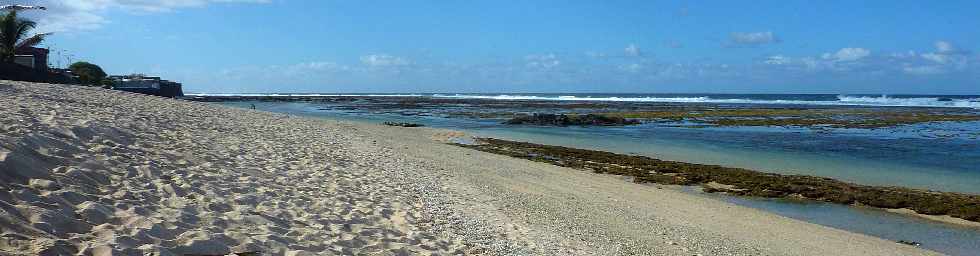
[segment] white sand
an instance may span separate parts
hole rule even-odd
[[[312,119],[91,88],[0,81],[0,255],[77,254],[111,255],[172,254],[216,254],[260,252],[264,255],[438,254],[599,255],[929,255],[935,253],[880,239],[815,225],[676,191],[625,182],[620,178],[594,174],[470,150],[436,141],[461,134],[431,129],[389,127]]]

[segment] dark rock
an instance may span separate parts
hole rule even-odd
[[[970,221],[980,222],[980,195],[923,190],[898,187],[870,186],[850,183],[822,177],[802,175],[787,175],[766,173],[745,169],[720,166],[660,160],[644,156],[635,156],[599,151],[503,140],[488,138],[477,138],[477,143],[470,145],[456,145],[482,151],[600,173],[632,177],[635,183],[650,183],[674,185],[699,185],[714,182],[730,185],[731,189],[705,189],[705,192],[723,192],[739,196],[798,199],[804,199],[848,205],[856,204],[889,209],[909,208],[920,214],[935,215],[948,215]]]
[[[384,122],[383,124],[388,126],[405,127],[422,127],[425,125],[415,123],[399,122]]]
[[[918,247],[921,246],[921,243],[914,241],[898,240],[897,243],[902,244],[914,246]]]
[[[507,124],[517,125],[522,124],[548,126],[618,126],[639,124],[640,122],[636,120],[619,117],[592,114],[580,115],[550,114],[535,114],[531,115],[524,115],[515,117],[505,122]]]

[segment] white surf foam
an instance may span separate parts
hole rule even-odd
[[[937,97],[925,97],[903,98],[884,96],[876,97],[839,95],[836,101],[781,100],[732,99],[717,99],[705,96],[699,97],[592,97],[558,96],[516,95],[472,95],[462,94],[448,95],[436,94],[432,97],[445,98],[478,99],[517,100],[544,100],[567,101],[600,101],[623,102],[654,102],[677,103],[722,103],[745,104],[775,104],[798,105],[848,105],[871,106],[897,106],[920,107],[955,107],[980,109],[980,98],[960,99],[945,99]]]
[[[868,106],[895,106],[918,107],[951,107],[980,109],[980,98],[954,99],[935,97],[915,97],[911,98],[882,96],[876,97],[839,95],[836,100],[817,101],[813,100],[766,100],[733,98],[723,99],[713,98],[709,96],[691,97],[599,97],[563,95],[553,96],[509,94],[491,95],[461,94],[311,94],[269,93],[190,93],[186,96],[259,97],[391,97],[425,97],[429,96],[437,98],[506,100],[534,100],[557,101],[594,101],[617,102],[652,102],[675,103],[714,103],[747,104],[805,105],[845,105]]]

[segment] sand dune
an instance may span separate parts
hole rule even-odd
[[[259,255],[448,255],[452,254],[521,255],[610,255],[633,254],[678,255],[925,255],[934,253],[884,240],[805,223],[672,190],[627,183],[615,177],[602,176],[455,147],[434,140],[462,136],[458,133],[428,129],[410,129],[312,119],[84,87],[0,81],[0,255],[159,255],[252,253]]]

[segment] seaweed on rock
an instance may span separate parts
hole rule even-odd
[[[531,115],[523,115],[517,116],[503,123],[506,124],[524,124],[548,126],[618,126],[639,124],[639,121],[616,116],[610,116],[593,114],[579,115],[551,114],[540,114],[536,113]]]
[[[392,122],[388,121],[390,122],[384,122],[382,123],[383,125],[399,127],[422,127],[425,125],[415,123],[401,122]]]
[[[644,156],[626,155],[607,152],[511,141],[489,138],[478,138],[478,144],[460,146],[482,151],[600,173],[628,176],[638,183],[649,183],[683,185],[704,185],[706,192],[726,192],[734,195],[776,198],[800,198],[849,205],[863,205],[891,209],[907,208],[921,214],[934,215],[946,215],[980,223],[980,196],[958,193],[932,191],[899,187],[871,186],[849,183],[829,178],[803,175],[789,175],[766,173],[746,169],[660,160]],[[724,186],[711,186],[707,184],[720,184]]]

